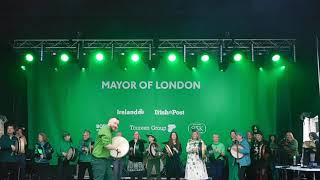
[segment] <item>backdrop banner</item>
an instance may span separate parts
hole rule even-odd
[[[258,71],[250,60],[231,64],[225,72],[219,72],[216,61],[200,62],[197,68],[190,71],[183,62],[169,62],[162,60],[158,70],[152,71],[141,61],[129,64],[126,71],[122,70],[116,61],[107,60],[102,63],[91,62],[85,71],[81,71],[78,65],[71,63],[60,66],[56,72],[51,63],[45,62],[31,65],[26,72],[28,81],[29,147],[32,148],[37,139],[37,133],[42,132],[47,133],[50,142],[56,150],[64,131],[70,132],[74,143],[78,144],[84,130],[88,128],[92,133],[92,137],[95,138],[97,130],[106,123],[109,118],[116,117],[120,119],[119,131],[129,140],[133,138],[134,131],[140,132],[143,139],[147,139],[145,135],[151,132],[157,137],[159,143],[167,141],[171,132],[177,132],[184,149],[193,129],[197,129],[201,134],[201,138],[208,144],[212,143],[212,133],[220,134],[222,143],[230,144],[229,133],[232,128],[244,132],[250,130],[253,124],[260,126],[266,137],[270,133],[276,133],[277,105],[277,86],[280,78],[284,72],[278,69],[267,71]],[[184,151],[181,158],[186,161],[186,155]],[[51,163],[56,163],[56,157]]]

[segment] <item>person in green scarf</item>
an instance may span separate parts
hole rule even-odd
[[[96,138],[94,147],[92,155],[92,162],[91,162],[93,173],[94,180],[114,180],[114,177],[113,172],[111,167],[113,160],[110,155],[110,150],[114,150],[120,153],[120,150],[113,146],[112,143],[112,132],[117,130],[118,129],[119,121],[117,118],[113,118],[109,119],[108,124],[100,129]]]

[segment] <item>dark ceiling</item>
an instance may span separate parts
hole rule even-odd
[[[0,13],[4,20],[1,30],[3,34],[8,34],[5,39],[24,38],[71,38],[79,32],[86,38],[142,38],[160,36],[160,37],[181,38],[222,38],[225,32],[230,32],[233,37],[246,37],[250,38],[255,37],[263,38],[280,37],[295,37],[307,34],[311,35],[319,31],[320,23],[319,15],[320,11],[320,0],[248,0],[244,1],[234,0],[164,0],[160,1],[150,0],[118,0],[114,1],[98,0],[21,0],[17,1],[10,1]]]

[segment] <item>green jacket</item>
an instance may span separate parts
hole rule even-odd
[[[18,139],[14,136],[11,137],[11,138],[6,134],[4,134],[0,139],[0,145],[1,149],[0,150],[0,162],[16,162],[16,157],[14,153],[13,151],[12,153],[11,145],[15,145],[15,143],[17,140]]]
[[[72,146],[72,142],[67,142],[69,141],[62,140],[59,146],[57,154],[59,158],[63,158],[64,156],[63,157],[63,152],[65,153],[69,152],[68,151]]]
[[[86,140],[82,140],[80,141],[78,149],[79,149],[79,162],[91,162],[92,160],[92,154],[90,152],[86,152],[81,149],[84,147],[85,147],[89,149],[90,149],[91,144],[95,143],[94,142],[91,138],[87,140],[85,141]]]
[[[108,126],[103,126],[99,131],[95,141],[95,144],[92,155],[97,158],[109,158],[110,156],[110,150],[107,149],[106,146],[112,143],[112,131],[110,127]]]

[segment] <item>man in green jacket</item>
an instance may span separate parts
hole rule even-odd
[[[109,118],[108,124],[100,129],[96,138],[94,147],[92,155],[93,155],[93,158],[91,163],[93,172],[94,180],[114,180],[113,172],[111,166],[113,161],[110,155],[110,151],[113,150],[119,151],[117,148],[112,145],[112,132],[118,130],[119,120],[115,118],[111,118],[110,120]]]

